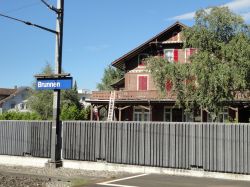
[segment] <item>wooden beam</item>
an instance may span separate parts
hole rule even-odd
[[[98,109],[103,107],[103,105],[96,105],[96,106]]]
[[[119,116],[118,119],[119,117],[118,121],[121,121],[121,109],[119,107]]]
[[[152,106],[150,104],[149,109],[149,121],[152,121]]]
[[[150,111],[150,106],[148,107],[141,105],[137,106],[139,107]]]
[[[118,107],[119,110],[124,110],[132,106],[130,105],[122,107]]]
[[[203,108],[201,107],[200,111],[201,109],[201,122],[203,122]]]
[[[126,105],[128,106],[121,107],[117,107],[115,108],[119,110],[119,113],[118,120],[121,121],[121,111],[126,109],[132,106],[130,105]]]
[[[238,110],[237,106],[236,108],[232,107],[227,107],[230,109],[234,111],[238,111]]]
[[[93,118],[93,105],[91,103],[91,112],[90,119],[92,122]]]
[[[209,115],[210,112],[205,108],[202,109],[207,112]]]
[[[235,111],[236,113],[235,117],[236,115],[236,123],[240,122],[239,121],[239,111],[238,107],[236,108],[237,110]]]

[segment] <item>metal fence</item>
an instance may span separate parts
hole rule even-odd
[[[50,157],[51,139],[51,132],[52,122],[46,121],[0,121],[0,155],[10,155],[19,156],[28,155],[36,157]]]
[[[184,123],[130,122],[63,122],[63,158],[67,159],[93,161],[102,160],[112,163],[128,164],[160,167],[189,169],[193,167],[203,169],[207,171],[213,171],[250,174],[250,124],[234,124]]]
[[[197,123],[178,123],[156,122],[105,122],[83,121],[79,122],[73,121],[67,121],[63,123],[63,146],[62,151],[64,159],[92,161],[102,160],[108,162],[115,163],[174,168],[190,169],[191,167],[203,169],[207,171],[212,171],[250,174],[250,124],[231,124]],[[14,155],[21,156],[26,154],[37,157],[50,157],[51,141],[51,134],[52,122],[48,121],[0,121],[0,154],[5,155]]]

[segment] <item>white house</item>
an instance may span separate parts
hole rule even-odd
[[[27,87],[18,87],[20,88],[8,89],[4,88],[0,88],[0,114],[7,111],[13,111],[26,112],[30,111],[27,108],[27,100],[29,92],[29,88]]]

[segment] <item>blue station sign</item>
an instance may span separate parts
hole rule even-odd
[[[72,89],[72,77],[66,77],[64,78],[37,78],[36,86],[36,90],[61,90]]]

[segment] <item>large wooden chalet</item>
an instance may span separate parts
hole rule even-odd
[[[163,97],[156,87],[150,74],[143,63],[145,58],[149,56],[162,56],[171,62],[186,63],[190,63],[189,56],[196,50],[192,48],[183,48],[184,40],[183,42],[182,31],[186,26],[182,23],[176,22],[165,30],[144,43],[121,57],[113,62],[112,61],[112,66],[120,69],[125,72],[125,76],[120,80],[112,85],[115,88],[116,92],[104,91],[95,91],[93,92],[89,101],[91,104],[91,120],[98,120],[98,112],[102,108],[106,108],[108,120],[129,121],[167,121],[178,122],[187,121],[204,122],[211,121],[211,118],[208,112],[204,110],[197,110],[193,113],[185,114],[183,109],[176,107],[174,97],[170,92]],[[249,106],[250,102],[239,97],[239,99],[222,108],[219,118],[219,122],[226,122],[230,120],[241,122],[249,122],[250,114]],[[171,89],[171,85],[166,85],[166,89]],[[107,113],[113,113],[114,110],[114,116]]]

